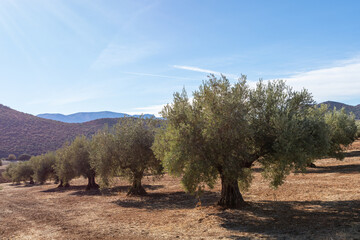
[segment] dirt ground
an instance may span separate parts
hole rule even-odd
[[[0,239],[177,239],[360,239],[360,142],[358,141],[349,149],[345,160],[323,159],[316,162],[317,168],[309,168],[305,174],[291,174],[283,185],[276,190],[270,188],[268,182],[261,178],[259,169],[255,169],[255,177],[251,188],[242,195],[250,205],[241,210],[224,210],[214,205],[219,197],[219,185],[205,193],[201,198],[201,207],[196,198],[183,192],[179,179],[167,176],[154,182],[151,178],[143,180],[149,196],[143,197],[126,197],[128,182],[119,180],[114,188],[105,194],[97,191],[84,191],[86,182],[83,178],[72,181],[72,187],[66,190],[56,188],[56,185],[50,183],[43,185],[15,185],[8,183],[0,183]]]

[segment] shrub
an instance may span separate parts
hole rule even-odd
[[[16,160],[16,156],[13,154],[9,154],[8,159],[9,160]]]
[[[25,161],[30,160],[31,156],[32,155],[26,154],[21,154],[18,159],[18,160]]]

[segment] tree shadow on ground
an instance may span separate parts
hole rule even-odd
[[[183,191],[179,191],[175,192],[155,193],[149,193],[146,195],[139,197],[129,197],[112,202],[124,208],[134,208],[154,210],[169,209],[191,209],[196,207],[199,202],[199,198],[193,195],[188,194]],[[202,206],[206,206],[213,205],[216,198],[218,198],[218,194],[210,191],[205,191],[200,198]]]
[[[14,183],[16,184],[11,184],[11,186],[14,186],[16,188],[29,188],[31,187],[40,186],[40,184],[34,184],[24,183],[26,184],[20,183],[21,184]]]
[[[305,174],[310,173],[336,173],[347,174],[360,173],[360,164],[352,164],[348,165],[344,165],[328,166],[324,167],[320,166],[318,166],[315,168],[310,168],[305,172],[304,172]]]
[[[64,192],[78,190],[83,190],[85,191],[86,186],[84,185],[71,185],[68,187],[56,187],[59,185],[55,185],[55,187],[50,189],[45,190],[41,191],[46,193],[53,192]]]
[[[345,152],[344,155],[346,157],[359,157],[360,155],[360,151],[348,151],[350,152]]]
[[[106,195],[110,196],[118,194],[120,192],[128,192],[130,188],[130,186],[118,186],[110,188],[99,190],[101,189],[97,189],[85,190],[86,186],[87,185],[83,185],[82,187],[83,189],[82,190],[71,193],[70,195],[82,196],[95,195]],[[143,187],[147,190],[154,190],[159,189],[165,187],[162,185],[143,185]]]
[[[222,221],[221,226],[235,233],[232,238],[236,239],[235,232],[240,232],[255,233],[263,235],[269,238],[279,238],[279,236],[290,236],[293,238],[301,238],[308,239],[312,238],[353,239],[354,236],[360,236],[360,200],[352,201],[308,201],[304,202],[296,201],[268,201],[252,203],[240,210],[224,210],[209,214],[208,216],[214,215],[219,217]]]

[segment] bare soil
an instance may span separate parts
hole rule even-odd
[[[269,187],[269,183],[261,177],[261,169],[255,168],[253,184],[243,195],[249,205],[240,210],[221,209],[215,205],[219,197],[220,184],[211,190],[207,190],[201,198],[201,205],[198,199],[184,192],[178,179],[165,175],[162,179],[154,181],[150,178],[144,180],[145,188],[149,195],[142,197],[126,197],[129,184],[123,180],[117,181],[116,186],[107,192],[85,191],[86,179],[77,179],[71,182],[73,186],[68,189],[58,189],[50,182],[44,185],[14,185],[10,183],[0,183],[0,239],[344,239],[360,239],[360,141],[349,148],[345,160],[323,159],[316,161],[317,168],[309,168],[306,173],[291,174],[283,185],[276,190]]]

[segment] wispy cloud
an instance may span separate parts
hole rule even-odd
[[[360,93],[360,59],[351,59],[346,61],[342,61],[342,65],[326,68],[310,71],[299,74],[297,74],[285,79],[289,85],[293,86],[296,89],[306,88],[312,93],[315,99],[319,102],[329,100],[344,101],[356,98],[359,99]]]
[[[99,55],[98,57],[92,65],[92,68],[98,69],[100,68],[104,68],[124,65],[125,64],[137,62],[137,61],[152,55],[156,53],[159,49],[157,45],[149,43],[150,44],[144,44],[140,46],[136,45],[125,45],[110,43]]]
[[[207,73],[216,75],[220,75],[222,74],[226,76],[227,77],[237,79],[240,77],[234,74],[224,73],[212,70],[200,68],[198,67],[189,66],[177,65],[173,65],[174,68],[185,70],[199,72],[203,73]]]
[[[161,115],[159,114],[163,108],[166,104],[162,104],[160,105],[153,105],[145,107],[134,108],[134,110],[126,113],[132,115],[149,114],[153,114],[157,117],[160,117]]]
[[[194,78],[181,77],[177,76],[163,75],[147,73],[133,72],[122,72],[125,74],[135,75],[142,76],[156,77],[172,79],[190,80],[198,80]]]

